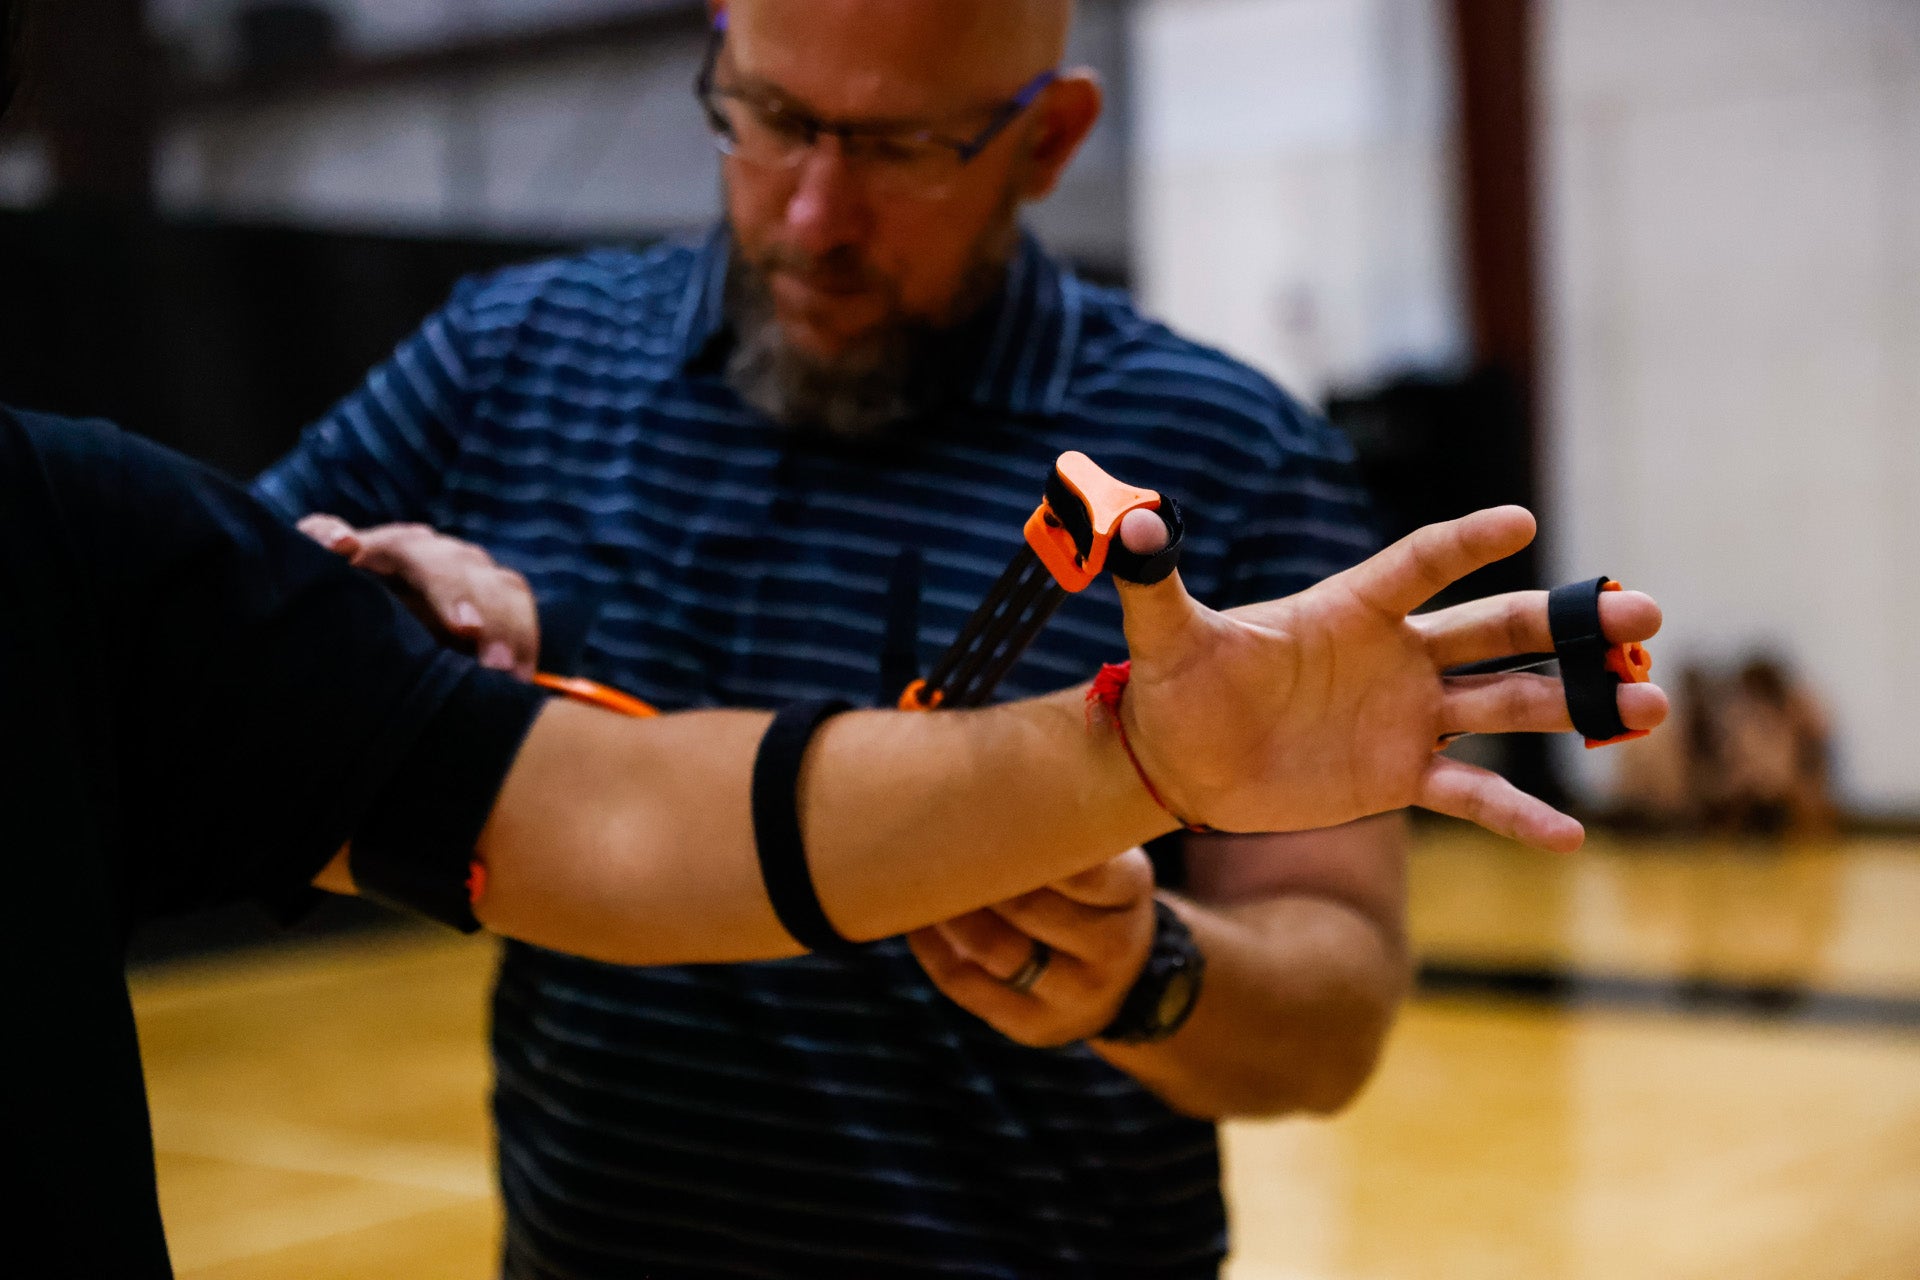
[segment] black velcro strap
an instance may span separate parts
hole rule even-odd
[[[1620,678],[1603,664],[1611,647],[1603,634],[1598,599],[1612,579],[1601,577],[1559,587],[1548,593],[1549,626],[1560,668],[1568,708],[1575,729],[1590,741],[1608,741],[1629,732],[1619,716],[1617,695]]]
[[[1158,512],[1168,532],[1167,546],[1152,555],[1142,555],[1128,549],[1117,530],[1108,552],[1107,565],[1115,577],[1131,584],[1144,586],[1155,585],[1170,576],[1178,566],[1184,535],[1184,518],[1178,503],[1170,497],[1163,497]]]
[[[807,861],[798,813],[798,779],[806,751],[814,734],[827,720],[851,708],[845,701],[818,701],[793,704],[778,712],[761,742],[754,765],[752,785],[752,818],[764,887],[778,919],[791,936],[810,952],[846,951],[856,945],[839,933],[826,915],[817,896]]]
[[[476,845],[519,748],[547,697],[544,692],[499,673],[472,669],[463,676],[352,834],[347,867],[357,890],[366,896],[471,934],[481,927],[472,910],[470,883]]]

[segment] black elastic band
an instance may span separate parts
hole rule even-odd
[[[1178,503],[1170,497],[1163,497],[1158,512],[1168,532],[1167,545],[1153,555],[1142,555],[1127,548],[1116,530],[1107,555],[1107,566],[1116,578],[1135,585],[1155,585],[1170,576],[1178,566],[1184,535],[1184,518]]]
[[[880,663],[880,705],[890,708],[898,704],[904,692],[920,676],[918,652],[919,622],[922,588],[922,557],[918,548],[906,547],[899,552],[889,581],[886,619]]]
[[[807,748],[816,731],[829,719],[851,708],[845,701],[818,701],[792,704],[776,714],[757,751],[752,780],[752,820],[765,891],[781,924],[808,952],[844,951],[857,945],[839,933],[824,912],[812,882],[798,816],[798,778]]]
[[[1575,729],[1591,742],[1608,741],[1629,732],[1619,714],[1616,693],[1621,679],[1603,664],[1611,647],[1603,634],[1598,599],[1612,579],[1601,577],[1559,587],[1548,593],[1549,626],[1560,668],[1568,708]]]

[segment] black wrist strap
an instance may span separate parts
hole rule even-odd
[[[1610,646],[1603,633],[1598,601],[1612,580],[1604,576],[1559,587],[1549,592],[1548,605],[1549,626],[1560,667],[1567,705],[1575,729],[1590,741],[1608,741],[1629,732],[1619,716],[1617,692],[1621,679],[1604,665]]]
[[[1157,512],[1168,532],[1168,542],[1160,551],[1150,555],[1142,555],[1128,549],[1117,532],[1112,540],[1107,557],[1107,567],[1117,579],[1136,585],[1155,585],[1170,576],[1178,566],[1184,537],[1184,517],[1178,503],[1170,497],[1163,497]]]
[[[778,712],[758,747],[752,778],[752,819],[764,887],[781,925],[809,952],[845,951],[857,945],[839,933],[826,915],[817,896],[807,861],[798,813],[798,778],[811,738],[826,721],[851,708],[844,700],[794,703]]]

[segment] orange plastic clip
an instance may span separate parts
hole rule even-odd
[[[659,715],[657,709],[641,700],[621,691],[589,680],[541,673],[535,675],[533,683],[578,701],[634,718],[650,718]]]
[[[1048,497],[1025,524],[1026,540],[1061,587],[1070,593],[1083,590],[1099,576],[1105,565],[1111,542],[1125,516],[1135,510],[1159,510],[1162,497],[1155,491],[1132,487],[1115,480],[1083,453],[1069,452],[1060,456],[1054,474],[1083,511],[1062,513],[1054,510],[1055,487],[1050,484]]]
[[[897,705],[899,710],[908,711],[931,711],[939,708],[945,700],[945,693],[941,690],[934,690],[929,694],[926,679],[916,679],[903,691]]]
[[[1622,684],[1649,683],[1652,666],[1651,655],[1644,645],[1636,642],[1618,644],[1607,651],[1603,663],[1605,669],[1615,675]],[[1590,750],[1634,740],[1648,736],[1649,730],[1630,730],[1621,735],[1603,740],[1585,739],[1585,746]],[[1609,581],[1600,589],[1604,592],[1616,592],[1624,589],[1618,581]]]

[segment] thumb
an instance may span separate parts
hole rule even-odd
[[[1159,583],[1148,586],[1137,585],[1115,578],[1125,616],[1125,631],[1131,658],[1140,663],[1163,666],[1178,664],[1190,628],[1204,610],[1186,591],[1177,570]],[[1152,511],[1139,510],[1129,513],[1121,524],[1120,537],[1127,548],[1137,554],[1151,555],[1163,549],[1169,536],[1163,520]]]

